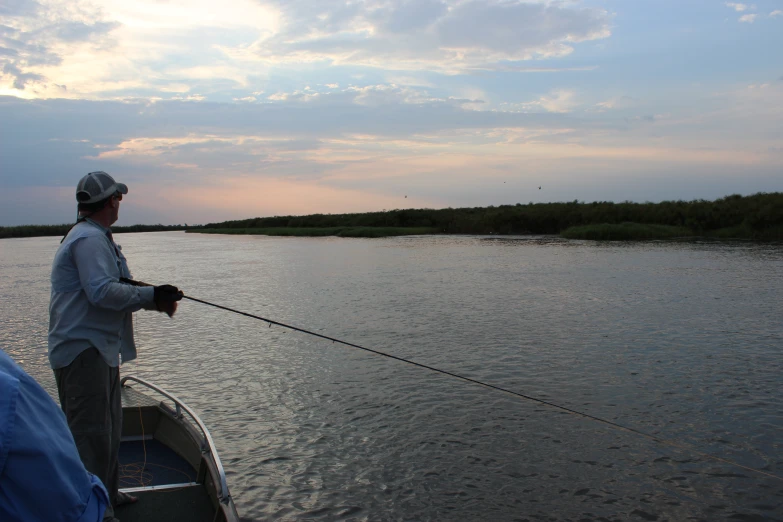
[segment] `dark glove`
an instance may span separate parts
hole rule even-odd
[[[167,302],[173,302],[180,301],[184,294],[176,287],[172,285],[164,284],[166,285],[154,286],[154,300],[156,303]]]

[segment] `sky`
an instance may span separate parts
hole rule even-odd
[[[75,220],[75,183],[88,172],[102,169],[129,186],[117,224],[194,224],[262,216],[477,206],[559,201],[646,201],[714,199],[732,194],[783,191],[783,0],[761,0],[751,3],[693,0],[220,0],[3,0],[0,4],[0,226],[67,223]]]

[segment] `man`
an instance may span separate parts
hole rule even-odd
[[[117,221],[121,199],[129,192],[126,184],[118,183],[107,173],[99,171],[87,174],[77,183],[78,220],[63,239],[54,259],[51,278],[50,324],[49,329],[49,359],[55,375],[60,402],[85,467],[100,478],[108,490],[111,502],[106,511],[106,519],[115,520],[113,507],[137,501],[136,497],[118,492],[118,455],[122,424],[119,365],[137,357],[133,336],[132,313],[142,308],[164,312],[173,317],[182,294],[175,286],[140,287],[122,283],[121,279],[131,277],[126,260],[111,234],[110,226]]]
[[[16,364],[4,351],[0,350],[0,520],[7,522],[100,522],[109,503],[108,494],[98,478],[86,470],[82,462],[63,413],[45,390]]]

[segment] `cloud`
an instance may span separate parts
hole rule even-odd
[[[229,103],[171,101],[99,102],[56,100],[24,101],[0,96],[0,118],[5,122],[0,134],[0,161],[5,166],[0,177],[1,186],[45,180],[53,171],[95,170],[97,164],[138,166],[144,170],[173,164],[197,177],[211,169],[227,172],[282,176],[322,176],[334,169],[380,157],[397,157],[417,151],[438,154],[451,150],[464,153],[497,143],[550,142],[612,145],[649,141],[651,132],[672,136],[671,147],[702,141],[698,147],[721,143],[720,148],[767,146],[780,139],[778,118],[782,116],[783,90],[779,81],[755,85],[711,100],[715,108],[697,123],[653,109],[626,95],[589,105],[576,116],[569,115],[583,105],[575,90],[557,89],[528,102],[491,104],[481,90],[465,89],[463,98],[438,97],[422,88],[387,85],[354,86],[322,92],[301,90],[273,95],[276,99]]]
[[[391,84],[404,86],[425,87],[435,87],[435,84],[428,80],[419,77],[399,75],[394,74],[387,76],[387,81]]]
[[[2,72],[7,75],[12,76],[14,89],[24,90],[27,84],[30,83],[40,82],[44,80],[44,76],[33,73],[23,73],[17,66],[12,63],[5,63],[3,66]]]
[[[577,104],[574,92],[569,90],[558,90],[552,92],[551,96],[545,96],[540,99],[538,103],[548,111],[558,113],[568,112],[574,108]]]
[[[767,15],[772,18],[772,17],[783,16],[783,10],[775,10],[769,13],[771,14]]]
[[[757,17],[759,15],[755,14],[748,14],[742,16],[737,20],[742,23],[753,23]]]
[[[346,4],[342,2],[319,2],[316,8],[302,9],[302,2],[285,2],[278,5],[285,21],[280,32],[250,47],[259,60],[277,63],[328,61],[335,64],[380,67],[397,70],[425,70],[452,73],[501,61],[516,61],[564,56],[572,52],[575,43],[605,38],[610,35],[610,15],[604,10],[560,4],[489,1],[445,2],[429,0],[394,2],[369,2]]]
[[[333,180],[362,179],[377,175],[373,190],[380,196],[401,177],[412,180],[460,161],[478,167],[482,157],[493,157],[495,144],[522,143],[522,138],[541,141],[562,131],[604,127],[606,123],[577,121],[560,114],[467,110],[464,99],[438,98],[421,89],[384,85],[353,87],[311,98],[302,90],[277,101],[238,104],[160,100],[153,103],[142,101],[23,100],[0,96],[0,165],[0,193],[31,186],[72,186],[74,175],[99,169],[118,174],[134,187],[157,184],[162,191],[176,190],[184,184],[201,187],[228,178],[265,179],[300,183],[333,184]],[[157,214],[151,213],[140,218],[157,222]],[[8,223],[9,216],[1,210],[0,222]],[[365,201],[379,200],[367,193]],[[341,193],[348,194],[351,187],[345,186]],[[336,202],[330,209],[340,210]],[[420,200],[432,205],[434,200]]]
[[[638,104],[638,100],[628,96],[618,96],[596,104],[595,105],[597,111],[616,110],[628,109]]]
[[[732,8],[736,11],[739,12],[743,12],[749,9],[749,7],[747,4],[739,3],[726,2],[725,5],[728,7]]]
[[[29,16],[35,14],[40,9],[41,5],[34,0],[5,0],[0,6],[0,15],[8,17],[23,16]]]
[[[527,111],[539,109],[543,109],[552,113],[566,113],[571,111],[579,104],[576,98],[576,94],[573,90],[565,89],[556,89],[534,101],[517,104],[502,104],[510,110],[518,110]]]
[[[53,4],[47,5],[36,2],[25,2],[13,1],[3,6],[4,25],[0,25],[0,44],[2,48],[0,55],[0,62],[3,78],[19,91],[24,91],[35,87],[52,89],[56,94],[63,91],[62,80],[58,78],[50,79],[44,70],[61,65],[71,50],[84,46],[101,47],[109,42],[108,35],[120,25],[115,22],[105,21],[93,10],[76,3],[70,6]]]
[[[485,65],[467,68],[465,72],[478,72],[482,71],[503,72],[536,73],[580,72],[597,70],[598,66],[559,67],[543,67],[501,64],[489,64]]]
[[[779,152],[783,97],[782,82],[763,83],[709,97],[701,95],[678,100],[667,109],[619,96],[599,103],[606,111],[589,111],[597,104],[583,102],[585,94],[562,88],[521,103],[493,106],[482,91],[466,89],[464,99],[441,96],[427,88],[380,84],[332,89],[308,81],[278,99],[244,103],[157,101],[24,100],[0,96],[0,224],[30,222],[30,215],[13,200],[40,186],[47,207],[34,218],[59,223],[72,218],[72,185],[82,173],[99,169],[114,173],[132,188],[122,222],[201,222],[272,214],[374,210],[412,205],[435,206],[494,204],[530,200],[529,193],[512,191],[510,182],[493,192],[491,185],[500,178],[522,184],[543,177],[563,190],[546,196],[568,200],[590,198],[650,199],[650,192],[613,193],[609,182],[589,193],[574,172],[642,184],[646,175],[658,180],[661,172],[677,173],[680,190],[690,180],[702,188],[686,193],[707,198],[704,187],[719,191],[775,190],[783,160]],[[395,202],[398,194],[409,194],[408,201]],[[178,194],[177,202],[166,201],[167,194]],[[296,198],[298,194],[308,194],[306,205]],[[484,100],[482,107],[466,106]],[[317,194],[329,195],[321,203]],[[731,177],[740,168],[744,175]],[[193,187],[184,195],[182,187]]]
[[[447,13],[449,8],[446,2],[438,0],[411,0],[401,3],[384,13],[379,13],[371,16],[385,33],[408,33],[428,28]]]
[[[228,98],[243,98],[265,86],[261,81],[272,68],[297,67],[301,65],[363,67],[380,69],[413,80],[418,72],[449,74],[489,71],[546,72],[591,70],[595,66],[524,66],[521,62],[566,57],[581,43],[608,38],[611,34],[612,15],[605,10],[572,2],[511,2],[504,0],[367,0],[362,2],[275,0],[262,4],[249,0],[233,0],[216,9],[210,0],[128,1],[120,0],[48,0],[40,2],[13,0],[3,3],[5,25],[0,26],[0,92],[29,98],[54,97],[115,99],[158,96],[162,93],[195,91],[208,98],[228,94]]]
[[[7,6],[4,2],[4,25],[0,25],[0,71],[6,70],[0,77],[0,94],[11,93],[27,98],[64,96],[73,98],[139,96],[153,97],[159,91],[171,91],[173,86],[191,88],[205,86],[204,91],[220,90],[232,85],[245,85],[251,75],[243,64],[228,60],[220,48],[220,43],[250,42],[273,30],[277,20],[274,12],[249,0],[233,0],[214,10],[214,3],[204,0],[173,0],[162,2],[143,0],[128,2],[117,0],[84,0],[28,2],[13,1]]]

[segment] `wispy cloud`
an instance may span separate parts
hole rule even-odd
[[[278,5],[285,23],[279,32],[248,47],[229,51],[260,62],[277,64],[325,61],[337,65],[349,65],[411,71],[437,71],[453,74],[475,67],[506,61],[523,61],[532,59],[561,57],[570,54],[577,43],[606,38],[611,34],[610,25],[611,15],[603,10],[563,4],[514,3],[497,0],[460,2],[455,0],[448,1],[423,0],[415,2],[354,3],[346,6],[341,2],[319,2],[316,8],[302,9],[302,2],[283,2]]]
[[[783,10],[775,10],[769,13],[771,14],[767,15],[772,18],[772,17],[783,16]]]
[[[724,4],[728,7],[732,8],[736,11],[739,12],[743,12],[749,9],[749,7],[747,4],[739,3],[727,2]]]
[[[539,107],[544,109],[549,112],[556,113],[567,113],[574,109],[578,104],[575,91],[567,89],[556,89],[546,95],[542,96],[537,100],[532,102],[524,103],[523,106],[529,109]]]
[[[549,73],[596,71],[599,67],[594,65],[573,67],[542,67],[519,65],[497,64],[488,64],[486,65],[475,66],[466,69],[466,72],[476,71],[477,72],[481,71],[508,72],[531,73]]]
[[[627,96],[618,96],[595,104],[595,110],[601,111],[612,110],[619,110],[631,108],[636,105],[638,101],[631,97]]]
[[[730,8],[737,12],[742,13],[749,11],[756,11],[756,5],[742,3],[726,2],[725,5]],[[758,17],[758,14],[754,13],[748,13],[739,17],[738,20],[741,23],[746,23],[753,24]]]
[[[404,75],[400,75],[395,74],[387,76],[387,81],[392,84],[404,86],[427,87],[435,87],[432,81],[419,77]]]

